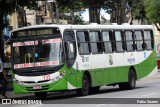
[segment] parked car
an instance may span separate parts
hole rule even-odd
[[[157,68],[160,69],[160,54],[158,55],[157,56]]]

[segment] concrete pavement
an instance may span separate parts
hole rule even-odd
[[[28,97],[33,98],[35,98],[33,93],[21,94],[14,94],[13,91],[7,91],[7,97],[10,98],[24,98],[25,99],[26,98],[27,100]],[[160,79],[160,69],[159,72],[157,74],[150,76],[145,77],[139,80],[139,81],[148,80]],[[4,98],[3,97],[0,93],[0,99]]]

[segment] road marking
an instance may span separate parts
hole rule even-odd
[[[113,106],[117,104],[115,104],[110,104],[110,106]]]
[[[107,104],[98,104],[100,105],[95,105],[99,107],[99,106],[103,106]]]
[[[141,95],[143,96],[147,97],[145,96],[150,96],[158,94],[159,93],[150,93],[152,94]]]
[[[30,107],[36,107],[44,105],[42,104],[38,105],[28,106]]]

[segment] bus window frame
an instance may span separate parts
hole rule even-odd
[[[155,49],[154,48],[154,41],[153,30],[149,29],[144,29],[143,32],[144,42],[145,46],[145,50],[148,51]],[[150,31],[150,33],[151,39],[145,39],[144,32],[145,31]],[[151,41],[151,48],[153,49],[147,49],[146,46],[146,41],[150,41],[149,40]]]
[[[110,53],[114,53],[115,48],[114,45],[113,32],[112,30],[101,30],[101,36],[103,48],[103,52],[107,54]],[[111,44],[112,51],[111,52],[107,52],[105,51],[105,47],[104,43],[107,43],[110,42]],[[109,37],[110,41],[105,41],[103,39],[102,32],[108,32],[109,33]]]
[[[134,31],[130,29],[126,29],[128,30],[124,30],[124,36],[125,40],[124,38],[125,46],[125,51],[128,52],[134,52],[136,50],[135,43],[134,35]],[[131,31],[132,33],[132,40],[126,40],[126,37],[125,32],[127,31]],[[132,41],[134,43],[132,44],[133,50],[127,50],[127,43],[128,41]]]
[[[137,52],[141,51],[145,51],[144,40],[143,30],[141,29],[135,29],[134,32],[134,37],[135,45],[135,49]],[[136,31],[140,31],[142,35],[142,40],[137,40],[136,37],[135,33]],[[144,42],[140,45],[142,45],[142,50],[137,50],[137,41],[141,41]]]
[[[82,30],[84,29],[80,30],[76,30],[75,32],[75,36],[77,44],[78,54],[81,55],[90,55],[91,54],[91,50],[89,42],[89,34],[88,30]],[[82,42],[78,42],[77,36],[78,38],[77,33],[78,32],[87,32],[87,36],[85,38],[87,37],[88,41]],[[88,45],[88,47],[89,53],[80,53],[79,46],[80,43],[87,43]]]
[[[117,53],[124,53],[126,49],[125,50],[126,46],[125,48],[124,35],[124,29],[114,29],[113,32],[114,46],[114,51]],[[122,41],[116,41],[115,34],[116,31],[120,31],[121,35],[121,37]],[[122,42],[122,49],[124,50],[120,51],[117,51],[116,43],[118,42]]]
[[[101,32],[100,30],[96,30],[92,29],[94,30],[89,30],[88,34],[89,33],[90,36],[90,32],[97,32],[98,34],[99,41],[90,42],[92,41],[90,41],[90,37],[89,35],[89,40],[90,52],[93,54],[103,54],[103,44],[101,43],[103,43],[102,39]],[[96,43],[97,47],[97,50],[97,51],[100,50],[100,52],[92,52],[92,48],[91,43]],[[101,47],[101,49],[98,48],[99,47]],[[101,46],[98,46],[99,45]]]

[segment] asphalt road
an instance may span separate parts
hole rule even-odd
[[[138,81],[137,80],[137,84],[136,89],[132,90],[121,90],[117,87],[119,86],[112,87],[114,86],[102,86],[99,93],[87,96],[79,97],[77,96],[75,91],[59,93],[50,93],[46,100],[42,101],[42,104],[28,105],[1,105],[4,107],[11,107],[9,106],[16,107],[86,107],[84,106],[91,107],[115,107],[139,107],[160,107],[160,78],[150,78]],[[18,100],[23,99],[32,100],[36,100],[35,97],[28,96],[26,97],[20,97],[15,100]]]

